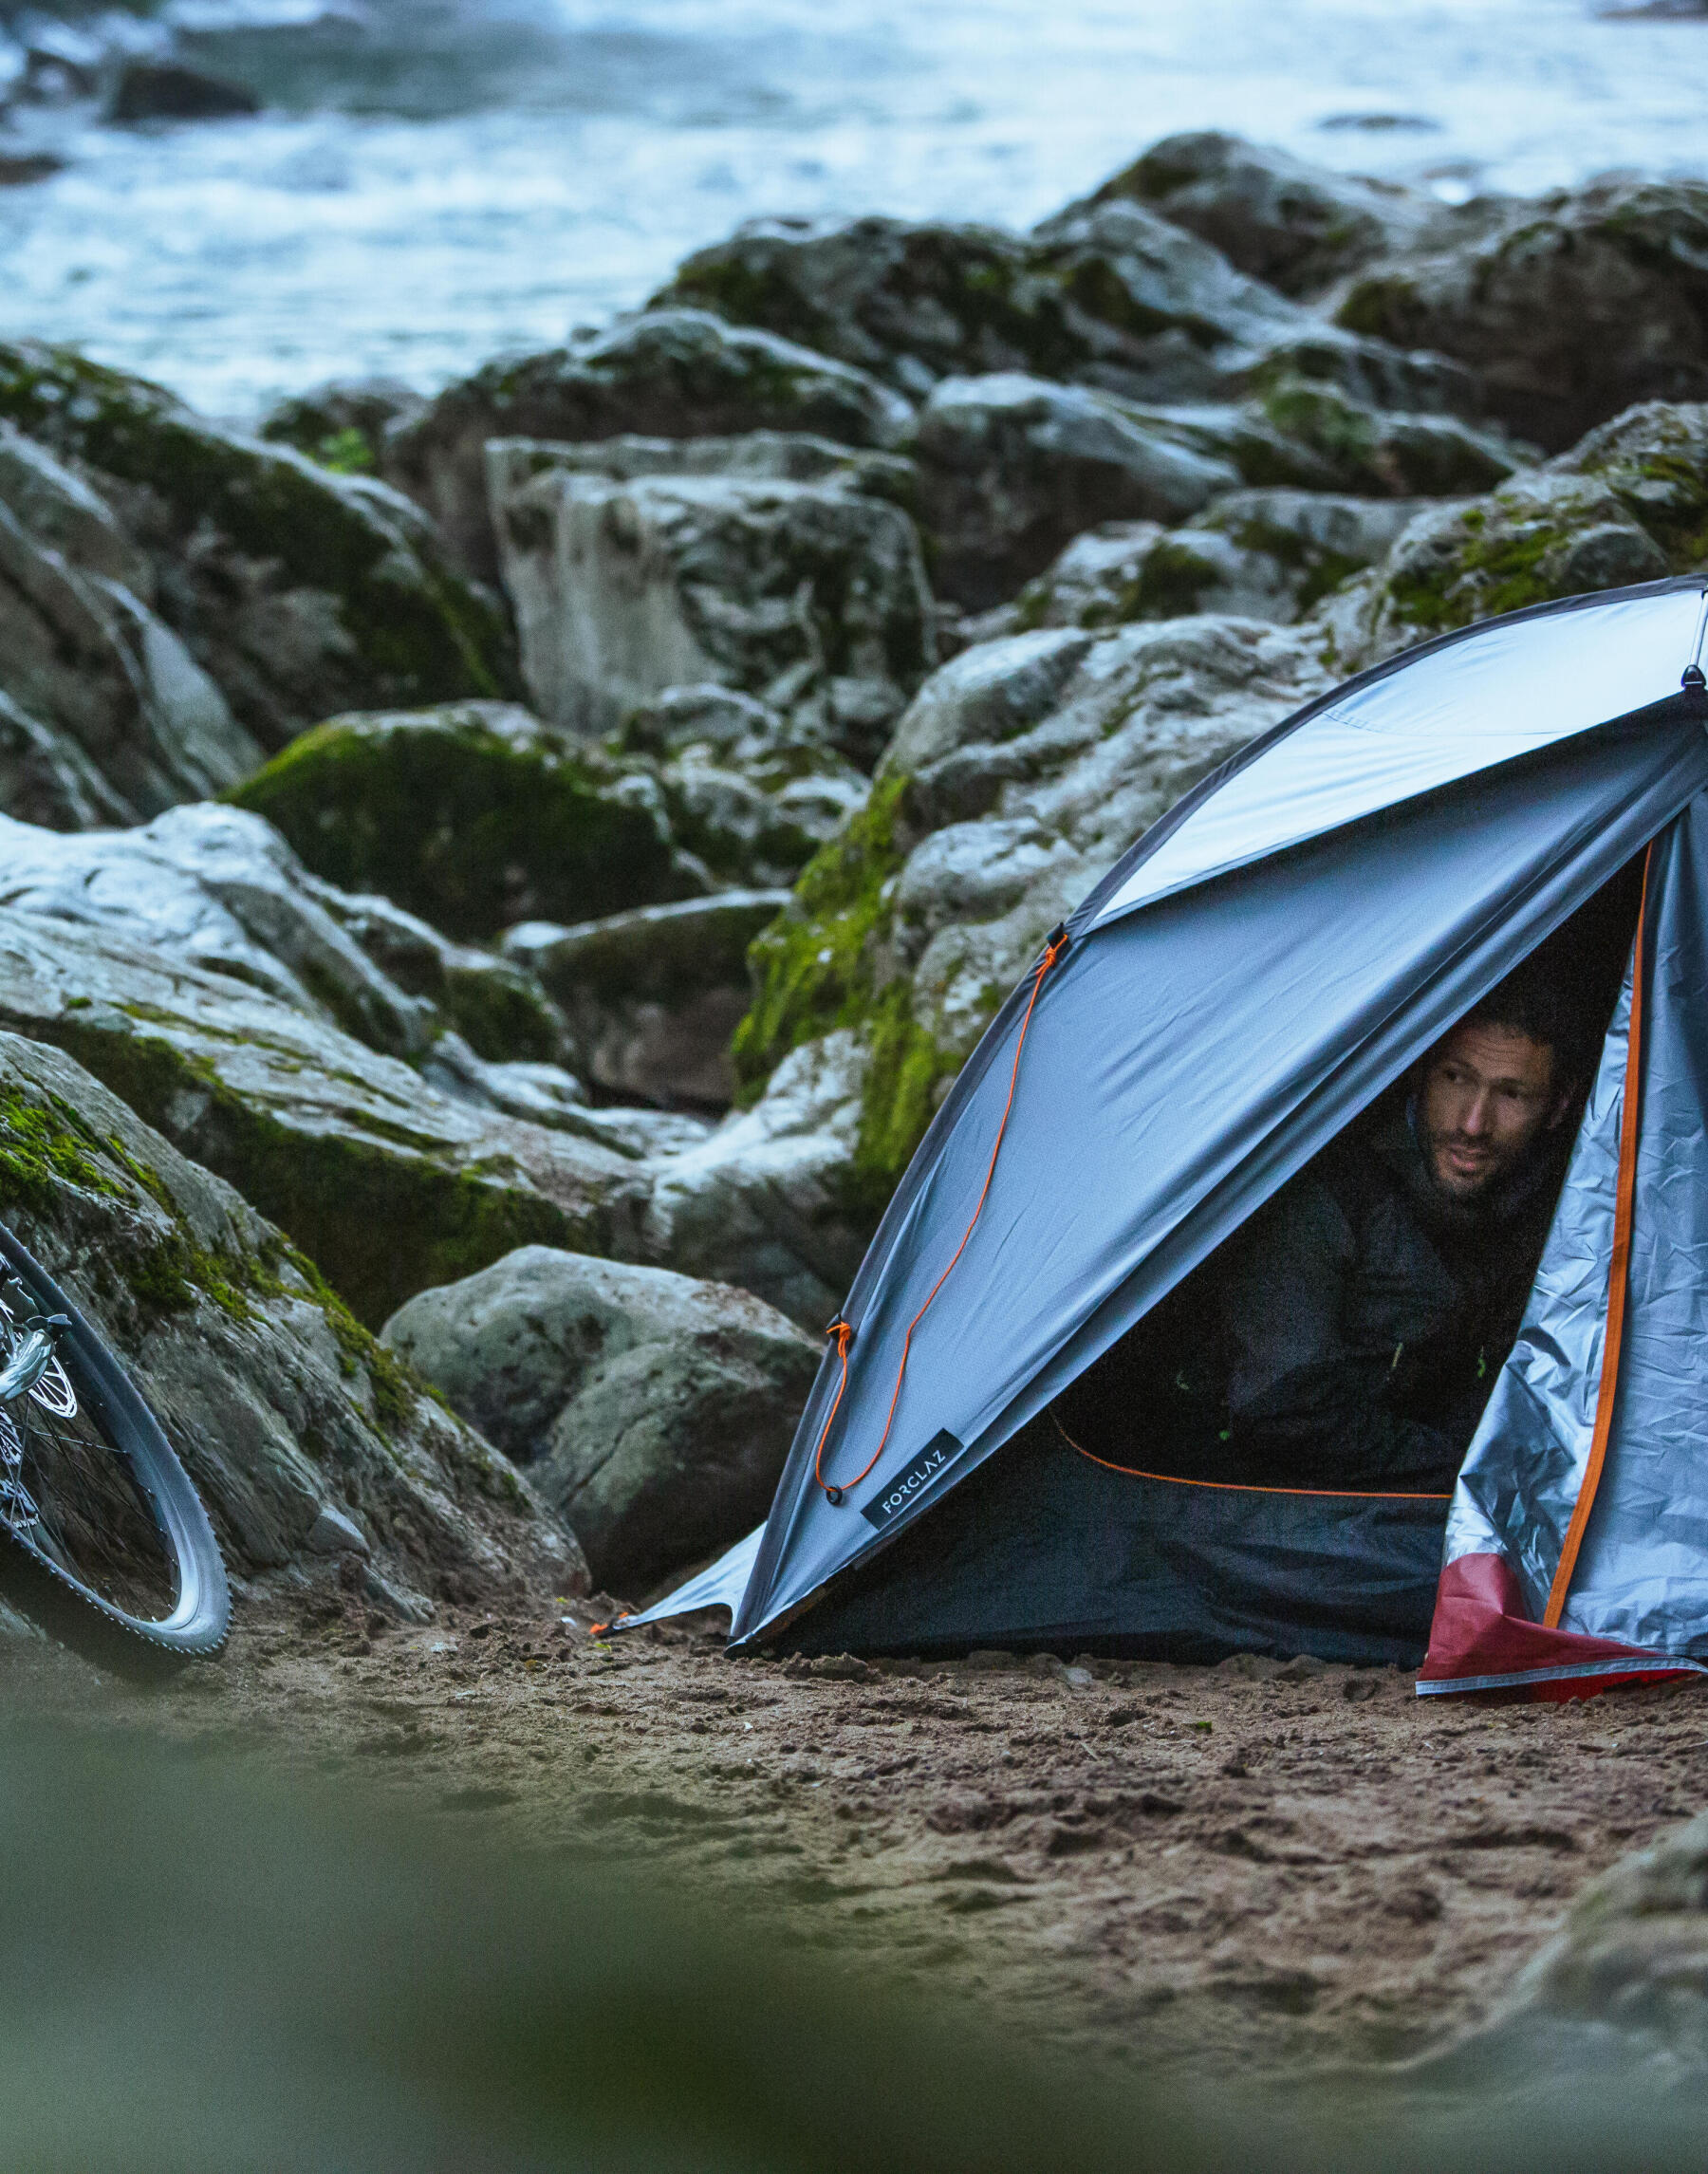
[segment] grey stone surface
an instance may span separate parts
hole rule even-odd
[[[233,783],[257,765],[261,750],[180,640],[143,599],[157,593],[153,568],[91,486],[43,447],[0,424],[0,680],[17,768],[8,811],[71,829],[101,821],[132,820]]]
[[[1221,495],[1182,528],[1167,531],[1156,523],[1108,523],[1079,537],[1017,599],[999,627],[993,616],[987,632],[1035,627],[1106,627],[1124,622],[1212,612],[1291,623],[1352,574],[1382,560],[1396,538],[1432,502],[1414,499],[1368,499],[1283,489],[1231,492]]]
[[[464,561],[485,578],[496,578],[498,563],[488,514],[484,446],[498,437],[587,441],[626,435],[684,438],[766,430],[817,435],[852,446],[886,447],[899,438],[910,416],[907,401],[858,369],[762,331],[732,326],[703,309],[671,308],[642,313],[601,333],[537,356],[497,362],[441,392],[419,418],[400,424],[387,438],[383,473],[428,511]]]
[[[934,541],[934,576],[940,593],[975,610],[1003,601],[1049,562],[1072,535],[1104,520],[1125,517],[1184,518],[1243,479],[1235,466],[1182,442],[1179,435],[1105,395],[1017,374],[945,380],[932,390],[908,445],[920,468],[920,516]]]
[[[1434,634],[1532,604],[1693,570],[1701,565],[1708,522],[1708,404],[1648,402],[1616,418],[1542,468],[1515,477],[1485,497],[1423,512],[1407,525],[1383,562],[1323,602],[1316,610],[1338,665],[1347,672],[1370,664]]]
[[[861,1100],[870,1057],[858,1033],[845,1030],[815,1039],[780,1062],[755,1106],[730,1118],[702,1144],[654,1166],[639,1242],[641,1257],[751,1291],[805,1327],[816,1330],[842,1303],[870,1234],[862,1211],[847,1199],[846,1177],[858,1143]]]
[[[239,1579],[297,1583],[315,1574],[329,1537],[349,1527],[406,1611],[426,1615],[433,1601],[477,1602],[531,1591],[585,1591],[586,1568],[570,1533],[498,1451],[423,1395],[413,1379],[348,1317],[312,1271],[230,1186],[193,1162],[62,1051],[0,1031],[0,1214],[71,1293],[137,1377],[207,1504],[231,1569]]]
[[[1096,191],[1093,202],[1130,197],[1215,247],[1238,269],[1297,298],[1321,293],[1343,276],[1398,249],[1453,245],[1476,238],[1494,215],[1486,203],[1452,208],[1431,194],[1396,183],[1345,174],[1223,131],[1175,134],[1159,141]]]
[[[375,1325],[415,1290],[476,1267],[523,1242],[545,1240],[632,1254],[641,1165],[631,1153],[450,1096],[398,1058],[381,1054],[287,997],[100,926],[0,907],[0,1028],[65,1049],[185,1152],[226,1178],[315,1260],[359,1316]]]
[[[20,343],[0,344],[0,417],[81,474],[151,568],[151,586],[134,592],[217,689],[239,726],[269,750],[340,709],[512,694],[515,664],[498,600],[473,587],[448,564],[437,535],[411,501],[369,477],[336,475],[289,448],[242,437],[197,417],[159,386],[88,362],[67,349]]]
[[[535,1245],[519,1250],[473,1277],[419,1294],[387,1323],[383,1338],[525,1469],[541,1494],[575,1526],[596,1580],[610,1590],[636,1593],[672,1569],[731,1544],[765,1514],[819,1359],[819,1345],[749,1293],[654,1269],[623,1266]]]
[[[915,529],[900,508],[837,486],[710,475],[645,476],[628,482],[548,468],[494,501],[505,585],[515,605],[525,673],[541,714],[567,730],[591,736],[610,731],[627,711],[679,684],[715,681],[818,720],[826,742],[869,765],[916,683],[935,660],[935,625]]]
[[[733,890],[701,901],[649,908],[574,927],[527,922],[506,933],[504,952],[537,977],[565,1013],[581,1070],[605,1091],[664,1104],[727,1108],[734,1091],[728,1053],[731,1039],[752,998],[746,961],[749,944],[788,901],[788,891]]]

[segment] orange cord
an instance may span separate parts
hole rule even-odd
[[[1543,1625],[1550,1629],[1558,1627],[1605,1463],[1616,1399],[1628,1275],[1639,1137],[1642,1049],[1644,1027],[1643,998],[1644,934],[1653,845],[1645,856],[1642,897],[1633,949],[1632,994],[1622,1111],[1620,1159],[1617,1179],[1602,1371],[1588,1459],[1544,1611]]]
[[[844,1484],[825,1481],[822,1457],[846,1384],[848,1347],[855,1330],[840,1318],[830,1324],[829,1333],[837,1336],[843,1366],[841,1383],[820,1438],[814,1464],[815,1478],[832,1505],[841,1503],[848,1488],[856,1486],[869,1475],[882,1456],[892,1430],[910,1353],[913,1335],[965,1251],[988,1197],[1014,1099],[1022,1052],[1043,981],[1070,943],[1065,926],[1051,934],[1038,967],[1017,1039],[1009,1089],[981,1192],[968,1225],[953,1255],[907,1329],[882,1436],[865,1466]]]
[[[1052,1409],[1050,1418],[1063,1440],[1089,1462],[1119,1475],[1165,1483],[1219,1491],[1328,1498],[1394,1500],[1452,1501],[1452,1495],[1428,1492],[1383,1492],[1297,1488],[1200,1480],[1175,1475],[1164,1475],[1118,1464],[1101,1458],[1082,1446],[1067,1431]]]

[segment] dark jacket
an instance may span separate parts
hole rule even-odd
[[[1229,1461],[1253,1483],[1448,1493],[1498,1371],[1517,1331],[1560,1185],[1570,1127],[1547,1136],[1521,1168],[1475,1203],[1459,1203],[1436,1187],[1406,1109],[1353,1128],[1296,1178],[1239,1234],[1219,1275],[1224,1421]]]

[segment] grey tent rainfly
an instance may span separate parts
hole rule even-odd
[[[1708,585],[1694,577],[1556,603],[1446,635],[1346,684],[1245,749],[1145,833],[1053,937],[956,1080],[893,1200],[845,1300],[765,1526],[651,1614],[730,1606],[733,1645],[926,1653],[1001,1645],[1211,1660],[1241,1648],[1418,1666],[1423,1693],[1523,1685],[1550,1697],[1708,1666],[1708,698],[1701,669]],[[1450,1497],[1207,1482],[1098,1453],[1059,1423],[1058,1401],[1522,959],[1617,891],[1632,903],[1611,961],[1625,965],[1527,1310]]]

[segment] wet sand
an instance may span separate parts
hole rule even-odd
[[[157,1689],[129,1686],[44,1644],[9,1642],[17,1691],[99,1724],[144,1728],[247,1761],[312,1766],[543,1851],[589,1847],[638,1863],[646,1877],[776,1919],[790,1937],[963,1993],[1030,2035],[1252,2077],[1403,2058],[1442,2043],[1484,2015],[1594,1871],[1702,1804],[1708,1780],[1708,1711],[1695,1683],[1553,1706],[1419,1701],[1400,1673],[1238,1660],[1215,1669],[975,1656],[967,1663],[729,1661],[712,1631],[666,1629],[603,1644],[586,1637],[585,1603],[403,1628],[323,1602],[319,1615],[243,1611],[228,1652]]]

